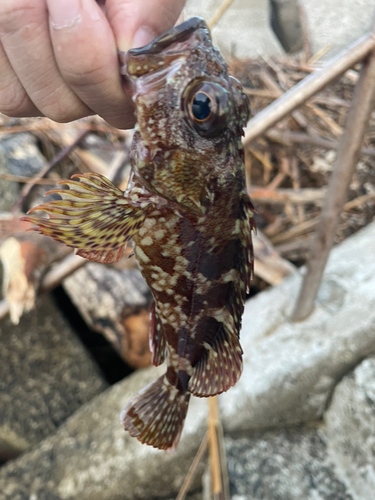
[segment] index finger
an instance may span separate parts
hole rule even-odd
[[[118,49],[124,51],[134,47],[139,47],[147,44],[153,39],[174,26],[181,13],[187,0],[106,0],[106,7],[107,17],[115,36]]]

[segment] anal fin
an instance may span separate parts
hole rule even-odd
[[[233,331],[229,332],[222,323],[215,337],[211,344],[203,345],[206,349],[202,357],[194,367],[193,373],[188,386],[189,392],[198,397],[206,397],[215,395],[226,391],[236,383],[240,377],[242,372],[242,349],[238,337]]]
[[[140,204],[125,196],[123,191],[116,187],[105,177],[96,173],[81,174],[72,177],[80,180],[71,180],[59,182],[67,185],[69,189],[57,189],[47,192],[59,194],[63,200],[56,200],[37,206],[28,212],[43,211],[47,212],[49,218],[25,217],[21,219],[37,226],[32,229],[77,249],[77,254],[90,260],[107,263],[117,262],[122,256],[128,241],[139,229],[143,224],[147,210],[147,203]]]

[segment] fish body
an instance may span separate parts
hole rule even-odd
[[[252,205],[246,191],[241,136],[249,115],[248,101],[238,81],[228,75],[226,64],[218,51],[212,45],[208,27],[201,18],[193,18],[156,39],[147,46],[122,55],[122,70],[134,100],[137,117],[137,125],[131,152],[133,175],[125,194],[99,174],[78,175],[79,181],[64,181],[71,190],[56,190],[64,199],[36,207],[49,213],[50,219],[27,218],[42,232],[79,249],[77,253],[95,261],[112,262],[119,259],[128,240],[132,238],[139,267],[153,294],[154,302],[151,312],[150,343],[153,365],[167,364],[166,373],[135,396],[123,410],[121,418],[126,430],[143,442],[161,449],[171,449],[177,445],[183,426],[190,396],[207,397],[222,393],[235,384],[242,372],[242,351],[239,340],[239,334],[246,293],[251,279],[253,260],[251,232],[254,227]]]

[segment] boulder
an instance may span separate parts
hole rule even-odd
[[[50,297],[45,296],[37,301],[37,308],[24,316],[18,325],[12,325],[8,318],[0,323],[0,460],[4,461],[19,454],[51,434],[72,414],[82,405],[104,390],[107,385],[96,366]]]
[[[280,55],[283,51],[270,25],[270,6],[268,0],[235,0],[225,12],[212,29],[213,42],[219,49],[228,61],[233,56],[240,58],[247,58],[258,57],[260,54],[264,56]],[[194,16],[199,16],[204,18],[208,22],[213,19],[221,4],[215,0],[188,0],[185,9],[185,19]]]
[[[266,499],[289,500],[353,500],[348,488],[343,481],[338,478],[327,450],[327,440],[323,430],[316,426],[306,427],[302,426],[294,428],[268,431],[262,434],[236,439],[226,438],[226,448],[232,500],[262,500]]]
[[[342,480],[350,485],[353,495],[359,500],[373,500],[375,488],[375,457],[374,453],[375,445],[375,357],[365,360],[339,383],[335,389],[330,407],[325,416],[326,430],[329,441],[329,451],[333,462]]]
[[[312,55],[323,49],[329,49],[323,57],[325,61],[337,54],[340,50],[344,49],[366,33],[371,27],[372,20],[375,13],[375,0],[327,0],[324,2],[316,2],[309,0],[300,0],[300,3],[305,13],[306,18],[309,41],[311,45]]]

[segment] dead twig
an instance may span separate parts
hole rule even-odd
[[[177,500],[184,500],[186,496],[196,473],[199,465],[208,447],[208,433],[207,431],[202,441],[195,457],[192,463],[186,476],[176,499]]]
[[[217,11],[215,13],[212,19],[208,22],[208,26],[210,30],[214,27],[221,18],[225,12],[230,6],[233,2],[235,0],[224,0],[224,1]]]
[[[338,141],[334,140],[325,139],[321,137],[313,136],[308,135],[308,134],[290,131],[288,130],[282,131],[273,128],[266,132],[266,136],[273,141],[288,145],[295,143],[304,144],[309,144],[324,148],[333,150],[337,148]],[[361,155],[368,156],[375,156],[375,148],[368,148],[364,147],[360,150]]]
[[[80,132],[76,138],[72,143],[57,154],[35,178],[33,178],[33,182],[31,182],[25,186],[22,192],[20,197],[13,208],[13,212],[17,210],[23,205],[24,201],[31,191],[31,190],[36,183],[36,180],[39,180],[43,178],[63,159],[70,154],[79,143],[85,138],[89,131],[85,130]]]
[[[52,185],[56,184],[56,180],[50,179],[44,179],[22,176],[21,176],[10,174],[5,174],[1,173],[0,175],[0,179],[9,181],[29,184],[48,185]]]
[[[298,204],[314,203],[320,205],[323,201],[326,194],[326,188],[310,188],[294,189],[282,188],[273,190],[268,188],[261,188],[254,186],[248,189],[249,194],[253,200],[271,203],[286,203],[288,202]]]
[[[334,58],[324,67],[308,76],[292,88],[266,108],[261,111],[253,118],[249,121],[245,134],[244,143],[247,144],[251,142],[280,120],[290,113],[323,88],[358,62],[362,60],[375,47],[375,39],[374,35],[370,33],[359,39],[347,49],[339,54]]]
[[[349,110],[345,130],[340,140],[333,172],[331,176],[325,201],[310,258],[307,264],[307,272],[304,279],[299,297],[292,316],[292,321],[300,321],[306,318],[312,312],[326,263],[334,240],[339,219],[344,205],[348,189],[359,157],[364,136],[375,101],[375,53],[371,53],[364,62],[351,106]]]

